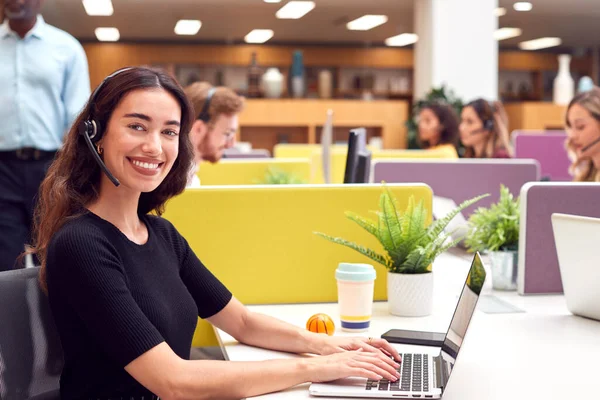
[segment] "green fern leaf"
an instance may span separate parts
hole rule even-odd
[[[320,232],[314,232],[315,234],[324,238],[334,243],[342,245],[350,248],[362,254],[376,262],[382,264],[387,268],[391,267],[386,257],[372,250],[365,247],[338,237],[333,237]]]
[[[347,218],[356,223],[379,240],[378,226],[376,222],[369,219],[363,217],[351,211],[347,211],[345,214]]]
[[[442,233],[446,227],[455,216],[465,208],[475,203],[484,198],[489,196],[489,194],[483,194],[485,195],[478,196],[472,199],[467,200],[463,202],[450,212],[443,218],[438,220],[431,224],[428,230],[428,235],[430,239],[433,239],[440,235],[441,231]]]

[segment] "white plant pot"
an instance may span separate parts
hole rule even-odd
[[[566,54],[558,55],[559,67],[558,73],[554,81],[553,92],[553,103],[560,105],[566,105],[570,102],[574,95],[574,81],[569,71],[570,66],[571,56]]]
[[[414,317],[431,315],[432,310],[433,288],[433,273],[415,274],[405,274],[393,273],[388,271],[387,279],[388,301],[390,313],[397,316]]]
[[[505,290],[509,291],[517,289],[518,263],[518,251],[497,251],[489,253],[490,265],[492,272],[492,288],[498,290]]]

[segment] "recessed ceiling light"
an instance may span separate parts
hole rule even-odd
[[[279,3],[282,1],[280,0],[264,0],[265,3]]]
[[[374,28],[387,22],[389,18],[385,15],[365,15],[361,17],[347,23],[347,29],[352,30],[366,31]]]
[[[523,50],[535,50],[553,47],[561,45],[562,41],[559,37],[544,37],[542,38],[526,41],[519,43],[519,48]]]
[[[493,37],[498,41],[504,40],[520,36],[522,34],[522,30],[520,28],[516,28],[504,27],[505,28],[500,28],[495,31]]]
[[[506,8],[502,7],[497,7],[494,12],[495,16],[500,17],[506,15],[507,11]]]
[[[100,27],[95,29],[95,34],[98,40],[101,41],[113,41],[111,42],[118,41],[120,38],[120,34],[118,29],[114,27]]]
[[[413,33],[405,33],[390,37],[385,40],[385,44],[388,46],[392,46],[399,47],[408,45],[416,43],[418,40],[418,35]]]
[[[309,12],[315,8],[315,1],[291,1],[276,12],[276,17],[279,19],[297,19],[301,18]]]
[[[267,29],[255,29],[246,35],[244,39],[246,43],[264,43],[272,38],[274,34],[273,30]]]
[[[83,5],[86,12],[89,16],[109,16],[113,15],[114,11],[113,6],[111,0],[82,0]]]
[[[197,34],[201,27],[202,23],[198,20],[179,20],[176,24],[175,29],[174,27],[174,32],[179,35],[193,35]]]
[[[531,3],[529,2],[515,2],[513,6],[514,10],[519,11],[528,11],[532,10],[533,7]]]

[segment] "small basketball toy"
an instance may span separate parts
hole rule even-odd
[[[330,336],[334,335],[335,330],[335,326],[333,321],[331,317],[326,314],[320,313],[314,315],[309,318],[306,324],[306,329],[311,332],[318,333],[325,333]]]

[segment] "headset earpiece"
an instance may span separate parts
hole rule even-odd
[[[493,131],[494,129],[494,121],[490,119],[491,120],[486,120],[484,123],[483,129],[487,131]]]
[[[212,99],[213,96],[216,91],[216,87],[211,87],[207,93],[207,97],[205,101],[202,109],[197,118],[205,123],[209,123],[210,117],[209,110]]]

